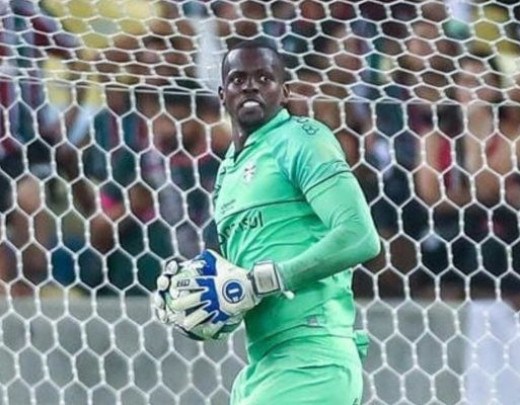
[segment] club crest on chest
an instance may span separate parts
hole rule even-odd
[[[243,176],[244,180],[246,183],[250,183],[252,180],[254,176],[256,170],[256,166],[255,162],[249,162],[245,167],[243,172]]]

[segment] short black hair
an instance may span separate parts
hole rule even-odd
[[[257,38],[241,41],[230,47],[224,55],[222,59],[221,66],[221,78],[224,79],[224,71],[226,64],[228,56],[232,51],[239,49],[260,49],[258,48],[268,49],[273,52],[277,59],[281,69],[282,77],[285,81],[285,61],[283,55],[279,51],[277,46],[274,40],[270,38],[266,37],[255,37]]]

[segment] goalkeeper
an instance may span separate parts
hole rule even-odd
[[[353,330],[355,314],[351,268],[376,256],[380,250],[380,242],[365,199],[338,143],[331,131],[321,123],[309,118],[291,116],[285,108],[289,93],[284,81],[285,69],[282,57],[270,42],[259,39],[240,43],[225,55],[221,66],[222,82],[219,94],[233,124],[233,141],[220,168],[215,188],[215,216],[223,258],[214,252],[206,251],[195,261],[199,266],[189,266],[172,277],[161,276],[158,281],[159,290],[170,294],[170,299],[156,302],[157,311],[162,321],[175,320],[180,328],[189,333],[197,326],[206,325],[211,332],[230,319],[243,316],[246,324],[248,364],[237,377],[231,395],[232,404],[248,405],[295,404],[351,405],[360,403],[362,392],[362,369],[360,355],[361,335]],[[190,314],[180,321],[175,316],[181,313]]]

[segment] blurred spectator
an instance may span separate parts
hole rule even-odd
[[[132,105],[131,96],[127,87],[107,86],[106,91],[106,105],[94,118],[94,143],[85,152],[85,173],[93,182],[97,200],[101,209],[90,220],[91,246],[97,251],[96,255],[100,258],[97,269],[85,270],[81,279],[92,287],[103,282],[108,287],[103,275],[103,269],[107,268],[109,284],[121,289],[135,285],[136,277],[132,270],[136,267],[133,261],[143,250],[144,228],[155,216],[154,200],[151,190],[139,177],[148,175],[147,166],[142,167],[139,157],[151,147],[147,122]]]
[[[10,107],[0,115],[9,119],[2,121],[0,148],[1,152],[0,161],[2,196],[2,212],[5,212],[7,240],[10,244],[4,246],[2,262],[7,263],[1,270],[3,278],[9,280],[15,278],[16,282],[11,284],[13,294],[26,294],[33,290],[33,284],[38,285],[53,279],[61,283],[71,282],[70,269],[63,269],[56,260],[59,256],[57,233],[56,210],[63,198],[60,187],[61,183],[56,174],[66,178],[72,171],[71,165],[75,160],[70,153],[74,151],[66,144],[57,145],[63,140],[62,129],[73,127],[75,115],[69,113],[62,119],[57,119],[51,106],[45,103],[45,93],[41,82],[21,80],[18,89],[12,81],[3,82],[3,93],[6,97],[1,99],[3,108]],[[38,110],[38,115],[29,112]],[[15,249],[22,253],[18,256]]]
[[[416,184],[418,195],[430,206],[435,228],[430,230],[423,242],[423,262],[427,268],[446,282],[446,287],[441,292],[452,298],[463,298],[466,291],[466,279],[470,277],[472,297],[494,297],[501,287],[505,291],[518,290],[518,254],[508,255],[508,246],[518,239],[518,221],[514,207],[518,201],[506,201],[511,207],[505,204],[503,192],[507,181],[510,186],[518,181],[514,168],[515,154],[514,143],[519,135],[517,109],[508,107],[497,107],[502,100],[501,87],[502,76],[493,59],[487,64],[483,55],[464,57],[460,59],[460,69],[454,76],[455,86],[453,96],[460,106],[448,105],[439,110],[439,128],[423,136],[422,153],[425,157],[416,174]]]
[[[0,53],[3,57],[0,78],[0,188],[2,189],[0,207],[6,228],[2,230],[4,235],[0,249],[0,277],[9,284],[11,295],[32,294],[38,286],[40,293],[45,293],[54,283],[52,279],[62,282],[58,257],[57,225],[54,210],[60,198],[55,175],[53,157],[57,151],[55,147],[63,138],[62,128],[68,123],[57,119],[52,105],[48,103],[44,86],[45,71],[40,68],[52,53],[64,58],[71,58],[70,48],[78,44],[74,37],[59,30],[59,25],[51,18],[44,14],[34,2],[24,1],[11,1],[0,4],[0,16],[3,30],[0,34]]]
[[[90,219],[91,244],[98,259],[91,259],[91,274],[85,273],[82,278],[89,286],[101,286],[104,294],[123,289],[128,293],[140,293],[145,288],[152,289],[160,264],[159,258],[175,257],[186,258],[195,255],[202,246],[203,236],[208,244],[214,243],[215,235],[211,233],[209,221],[210,197],[219,158],[230,141],[222,122],[218,100],[213,96],[195,98],[177,89],[164,89],[160,91],[151,87],[140,87],[133,95],[124,87],[108,87],[106,94],[107,105],[95,118],[95,145],[87,149],[85,174],[94,182],[102,209]],[[106,265],[108,280],[103,274]]]
[[[0,226],[7,239],[0,248],[0,269],[13,268],[17,260],[13,243],[52,252],[53,278],[66,285],[78,281],[72,268],[80,268],[79,281],[86,287],[139,292],[138,284],[148,288],[163,257],[191,257],[205,243],[211,245],[215,236],[209,213],[215,170],[229,142],[229,131],[214,91],[221,78],[214,68],[226,45],[263,33],[276,39],[286,55],[292,95],[288,107],[293,114],[313,115],[332,127],[350,163],[361,179],[389,253],[370,265],[371,273],[355,273],[363,294],[374,294],[374,279],[382,296],[402,296],[411,282],[412,292],[432,297],[434,281],[443,283],[442,296],[462,297],[461,284],[480,268],[504,275],[504,263],[487,264],[490,254],[504,259],[504,246],[511,245],[514,268],[517,258],[511,213],[519,206],[520,186],[510,157],[517,148],[518,111],[504,101],[519,102],[518,79],[512,69],[518,49],[514,21],[503,25],[503,20],[519,13],[519,7],[481,2],[475,8],[433,1],[415,3],[367,1],[359,2],[286,1],[266,2],[244,0],[239,2],[219,1],[158,2],[148,10],[139,5],[147,23],[135,19],[135,12],[116,11],[115,18],[129,17],[129,26],[114,34],[95,32],[94,39],[107,44],[98,51],[84,51],[75,37],[63,31],[71,28],[68,19],[63,27],[37,7],[47,2],[3,1],[0,13],[5,30],[0,35],[0,51],[7,84],[16,69],[25,78],[19,89],[4,89],[2,123],[3,172],[0,181],[11,193],[3,196],[3,210],[9,214]],[[461,56],[496,44],[504,75],[481,61]],[[493,35],[498,24],[505,29],[503,41]],[[484,103],[466,106],[469,95]],[[57,240],[57,218],[61,216],[61,240]],[[28,79],[47,82],[44,91]],[[110,29],[115,22],[103,14],[103,21]],[[29,168],[23,160],[24,150],[30,151]],[[9,153],[12,136],[18,155]],[[34,222],[35,238],[29,236],[30,222]],[[52,268],[43,258],[37,267]],[[472,14],[483,10],[480,23]],[[468,89],[475,79],[481,86]],[[9,163],[9,156],[16,156],[16,164]],[[101,103],[101,86],[107,88]],[[457,223],[462,219],[468,222],[465,228]],[[479,253],[485,263],[478,268]],[[79,21],[73,10],[70,21]]]
[[[289,82],[292,96],[288,108],[295,115],[310,115],[327,124],[333,131],[340,142],[351,165],[356,166],[359,162],[359,143],[360,137],[368,132],[371,126],[370,119],[370,110],[367,103],[362,100],[344,100],[357,94],[349,92],[348,85],[356,84],[361,73],[364,68],[363,58],[368,52],[369,48],[366,41],[352,35],[346,22],[341,22],[322,20],[318,17],[323,16],[324,11],[321,4],[316,2],[308,2],[302,11],[305,15],[323,23],[317,31],[324,33],[313,39],[313,47],[305,59],[305,67],[299,67],[292,69],[294,78]],[[346,19],[351,17],[348,7],[340,16]],[[358,86],[358,94],[362,92]]]
[[[381,296],[403,297],[407,288],[408,278],[417,268],[416,252],[417,246],[415,242],[426,223],[426,211],[417,200],[411,181],[411,174],[416,167],[415,154],[418,132],[429,111],[426,103],[413,99],[413,93],[417,90],[418,76],[423,73],[430,60],[428,52],[421,48],[424,44],[429,49],[427,41],[423,41],[418,37],[419,23],[426,26],[424,35],[430,36],[434,35],[429,29],[431,25],[422,20],[417,20],[409,26],[413,29],[409,32],[403,29],[404,25],[397,18],[392,25],[388,24],[387,29],[388,37],[375,41],[371,50],[365,51],[368,68],[361,72],[362,83],[357,85],[357,94],[374,102],[374,107],[367,108],[374,128],[362,139],[365,150],[363,168],[365,193],[370,202],[374,218],[380,234],[387,243],[388,256],[381,255],[378,262],[372,263],[372,271],[377,273],[377,287],[372,276],[360,272],[355,285],[362,294],[372,295],[376,292]],[[399,69],[390,70],[389,66],[394,63],[394,59],[387,57],[398,53],[403,42],[408,50],[397,59]],[[413,9],[403,9],[397,17],[406,20],[413,16]],[[374,35],[374,26],[367,20],[363,29],[368,37]],[[378,8],[369,11],[374,19],[381,19],[384,11]],[[379,73],[388,69],[392,74],[388,76]],[[388,56],[377,54],[377,49],[386,52]],[[399,43],[393,38],[404,38]]]
[[[172,77],[178,76],[178,73],[175,68],[175,59],[172,54],[172,52],[164,38],[156,36],[146,36],[143,40],[144,49],[139,50],[136,54],[136,61],[150,69],[148,76],[144,81],[146,85],[158,87],[169,85]]]
[[[187,212],[183,211],[183,221],[176,226],[177,235],[183,234],[185,236],[179,239],[179,254],[184,257],[191,257],[201,249],[203,238],[210,245],[216,246],[216,236],[210,228],[210,211],[211,204],[210,197],[213,190],[216,173],[219,163],[230,141],[229,128],[223,123],[219,100],[214,96],[206,94],[195,97],[191,96],[185,96],[181,98],[184,106],[190,106],[179,126],[178,136],[181,142],[180,147],[170,158],[171,177],[174,187],[179,188],[183,194],[183,202],[187,204]],[[196,230],[200,228],[203,233],[212,232],[206,235],[201,234]]]

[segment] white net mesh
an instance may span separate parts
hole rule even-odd
[[[360,322],[370,331],[374,344],[365,365],[365,402],[373,404],[520,403],[520,335],[518,313],[520,307],[519,166],[520,143],[520,7],[515,0],[394,1],[390,0],[310,1],[0,0],[0,263],[1,293],[0,403],[190,404],[226,402],[233,377],[243,364],[243,330],[226,343],[201,345],[190,342],[154,321],[147,298],[166,257],[190,258],[204,246],[217,247],[210,202],[217,166],[230,141],[230,129],[215,92],[219,84],[219,60],[229,45],[259,35],[274,37],[285,55],[292,94],[289,109],[296,114],[309,114],[327,123],[337,136],[366,193],[385,248],[380,257],[357,270],[354,287],[360,302]]]

